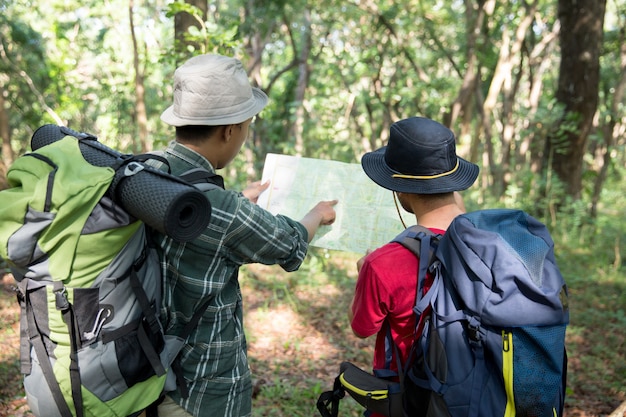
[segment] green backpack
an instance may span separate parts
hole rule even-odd
[[[117,153],[98,142],[94,136],[78,133],[63,127],[45,125],[33,135],[32,152],[19,157],[6,173],[10,188],[0,192],[0,256],[7,261],[18,284],[18,296],[21,306],[21,370],[29,406],[35,415],[56,416],[129,416],[138,414],[159,399],[163,392],[177,387],[171,368],[185,337],[165,335],[158,317],[162,284],[158,256],[150,238],[151,228],[181,241],[193,240],[206,226],[210,216],[210,204],[202,192],[192,184],[145,165],[145,159]],[[193,316],[196,324],[204,309]]]

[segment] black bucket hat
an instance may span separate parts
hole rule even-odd
[[[364,171],[372,180],[382,187],[393,191],[417,194],[437,194],[465,190],[475,182],[479,172],[478,166],[456,155],[455,137],[452,131],[439,123],[419,116],[401,120],[391,125],[388,145],[375,151],[367,153],[362,157],[361,164]]]

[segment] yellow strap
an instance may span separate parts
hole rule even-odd
[[[504,330],[502,332],[503,349],[502,353],[503,371],[505,390],[507,397],[507,402],[504,417],[515,417],[515,406],[513,384],[513,342],[512,333]]]

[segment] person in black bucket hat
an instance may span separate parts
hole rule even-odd
[[[404,209],[415,216],[417,224],[428,228],[436,234],[443,234],[454,218],[464,212],[464,207],[457,192],[471,187],[480,172],[478,166],[463,159],[456,154],[455,136],[451,130],[435,121],[420,116],[401,120],[391,125],[389,139],[387,145],[362,157],[361,164],[365,173],[378,185],[392,191]],[[415,323],[414,307],[416,298],[418,260],[414,254],[399,243],[392,242],[368,253],[357,262],[358,276],[349,315],[352,329],[355,335],[362,338],[376,335],[373,369],[397,372],[397,362],[396,353],[400,354],[402,363],[406,363],[416,324],[418,334],[422,331],[423,323]],[[432,277],[428,276],[423,291],[427,291],[432,283]],[[398,350],[387,342],[388,333]],[[408,395],[410,401],[420,401],[416,396]],[[373,412],[373,417],[382,417]]]

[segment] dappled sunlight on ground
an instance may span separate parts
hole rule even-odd
[[[259,358],[265,358],[271,362],[282,362],[289,359],[297,362],[303,358],[310,360],[319,360],[338,355],[338,349],[327,341],[324,335],[311,326],[302,324],[300,316],[287,306],[278,306],[271,309],[258,309],[248,312],[245,320],[249,337],[248,344],[249,355]]]

